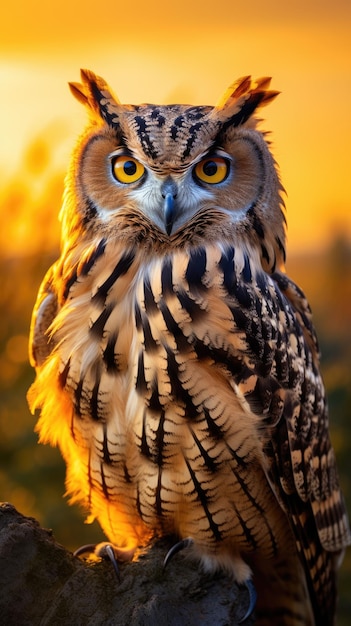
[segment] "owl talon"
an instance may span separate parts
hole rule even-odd
[[[242,624],[243,623],[250,617],[253,612],[255,608],[257,596],[256,590],[252,581],[249,579],[243,586],[246,588],[249,594],[249,604],[247,610],[245,614],[238,622],[238,624]]]
[[[165,569],[170,561],[174,556],[176,554],[182,550],[193,545],[194,541],[191,537],[188,537],[176,543],[168,552],[164,560],[163,567]]]
[[[73,552],[74,556],[79,556],[86,553],[91,554],[106,560],[107,558],[111,562],[115,572],[117,578],[120,582],[120,575],[119,571],[118,564],[113,546],[108,543],[102,543],[100,544],[87,544],[82,546]]]
[[[105,544],[98,552],[98,556],[105,559],[109,559],[112,564],[113,567],[118,581],[120,581],[120,576],[117,559],[112,545],[110,544]]]
[[[89,554],[94,553],[94,552],[96,545],[97,544],[86,544],[82,546],[81,546],[73,552],[73,555],[78,557],[79,556],[83,554]]]

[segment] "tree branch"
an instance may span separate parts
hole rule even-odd
[[[247,590],[239,586],[223,573],[210,576],[203,574],[195,563],[187,559],[184,553],[176,555],[164,572],[162,561],[170,546],[169,540],[161,540],[152,545],[137,561],[120,565],[120,582],[116,577],[111,563],[103,561],[90,563],[80,560],[56,542],[50,530],[43,529],[35,519],[23,516],[12,505],[5,503],[0,505],[0,608],[1,622],[9,626],[53,626],[57,625],[112,626],[236,626],[246,612],[249,600]],[[251,616],[244,624],[248,626],[254,623]]]

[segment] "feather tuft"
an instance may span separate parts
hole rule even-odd
[[[253,82],[250,76],[246,76],[237,80],[227,89],[214,108],[210,117],[215,117],[223,124],[237,126],[244,124],[251,116],[258,107],[266,105],[274,99],[280,92],[268,90],[271,81],[271,77],[262,77]]]
[[[114,94],[103,78],[99,77],[91,71],[86,69],[81,69],[81,77],[82,83],[68,82],[72,94],[79,102],[88,107],[90,117],[96,120],[97,116],[112,126],[118,126],[118,115],[120,108],[120,101]]]

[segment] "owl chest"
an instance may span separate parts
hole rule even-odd
[[[102,254],[93,265],[88,257],[89,273],[80,272],[70,290],[69,296],[57,319],[55,338],[60,361],[59,381],[71,399],[74,416],[73,430],[83,437],[85,447],[91,447],[99,439],[103,461],[118,464],[122,458],[131,458],[134,450],[148,462],[161,466],[172,464],[173,469],[192,456],[199,466],[204,463],[206,471],[212,471],[233,457],[233,451],[240,447],[245,458],[247,447],[242,445],[242,439],[257,440],[257,419],[251,413],[235,387],[227,368],[226,358],[231,359],[233,369],[245,367],[242,336],[221,296],[221,277],[217,269],[221,252],[200,252],[196,255],[181,253],[143,265],[135,260],[131,254],[121,253],[107,265]]]
[[[137,422],[141,407],[158,413],[175,395],[171,379],[177,375],[177,367],[170,371],[171,363],[176,364],[178,350],[176,344],[177,322],[170,331],[165,320],[163,306],[165,299],[162,291],[164,279],[162,261],[157,261],[147,267],[135,260],[133,254],[116,252],[108,264],[102,254],[93,265],[91,257],[98,254],[95,249],[81,265],[80,273],[73,272],[74,282],[68,277],[69,295],[56,319],[54,338],[60,361],[59,382],[70,396],[77,419],[86,424],[109,423],[113,421],[120,432],[128,430]],[[174,315],[174,306],[171,302],[170,315]],[[86,272],[85,265],[91,270]]]
[[[220,542],[239,539],[249,549],[249,541],[243,540],[242,515],[248,520],[264,510],[265,499],[273,497],[263,477],[261,446],[256,416],[251,412],[228,375],[224,355],[241,351],[242,340],[215,288],[201,298],[195,289],[191,292],[184,279],[187,258],[181,258],[175,266],[155,265],[153,270],[125,277],[121,290],[117,280],[104,297],[96,298],[97,287],[84,290],[83,282],[62,316],[58,349],[62,364],[60,379],[73,404],[72,436],[77,444],[77,455],[84,468],[90,500],[95,493],[125,512],[128,518],[140,518],[147,527],[196,537],[207,546]],[[268,519],[264,535],[258,540],[270,548]],[[207,348],[210,340],[213,346],[212,354]],[[261,485],[257,480],[257,474],[262,476]]]

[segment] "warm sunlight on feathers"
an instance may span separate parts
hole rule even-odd
[[[44,277],[32,318],[31,353],[37,376],[28,396],[32,410],[42,410],[37,427],[41,440],[60,447],[67,466],[67,492],[98,520],[120,558],[131,558],[155,536],[192,537],[195,554],[208,569],[227,568],[239,583],[247,583],[253,573],[258,586],[257,623],[265,624],[265,614],[279,614],[284,626],[332,626],[335,612],[337,563],[351,537],[329,436],[327,407],[319,363],[319,350],[307,300],[301,290],[281,270],[285,260],[285,221],[281,183],[266,134],[258,129],[253,113],[276,96],[265,77],[254,83],[246,77],[234,83],[218,106],[174,105],[124,105],[116,101],[104,80],[84,69],[81,84],[75,83],[71,91],[89,110],[89,122],[72,156],[61,213],[62,233],[61,255]],[[122,159],[123,176],[115,164]]]

